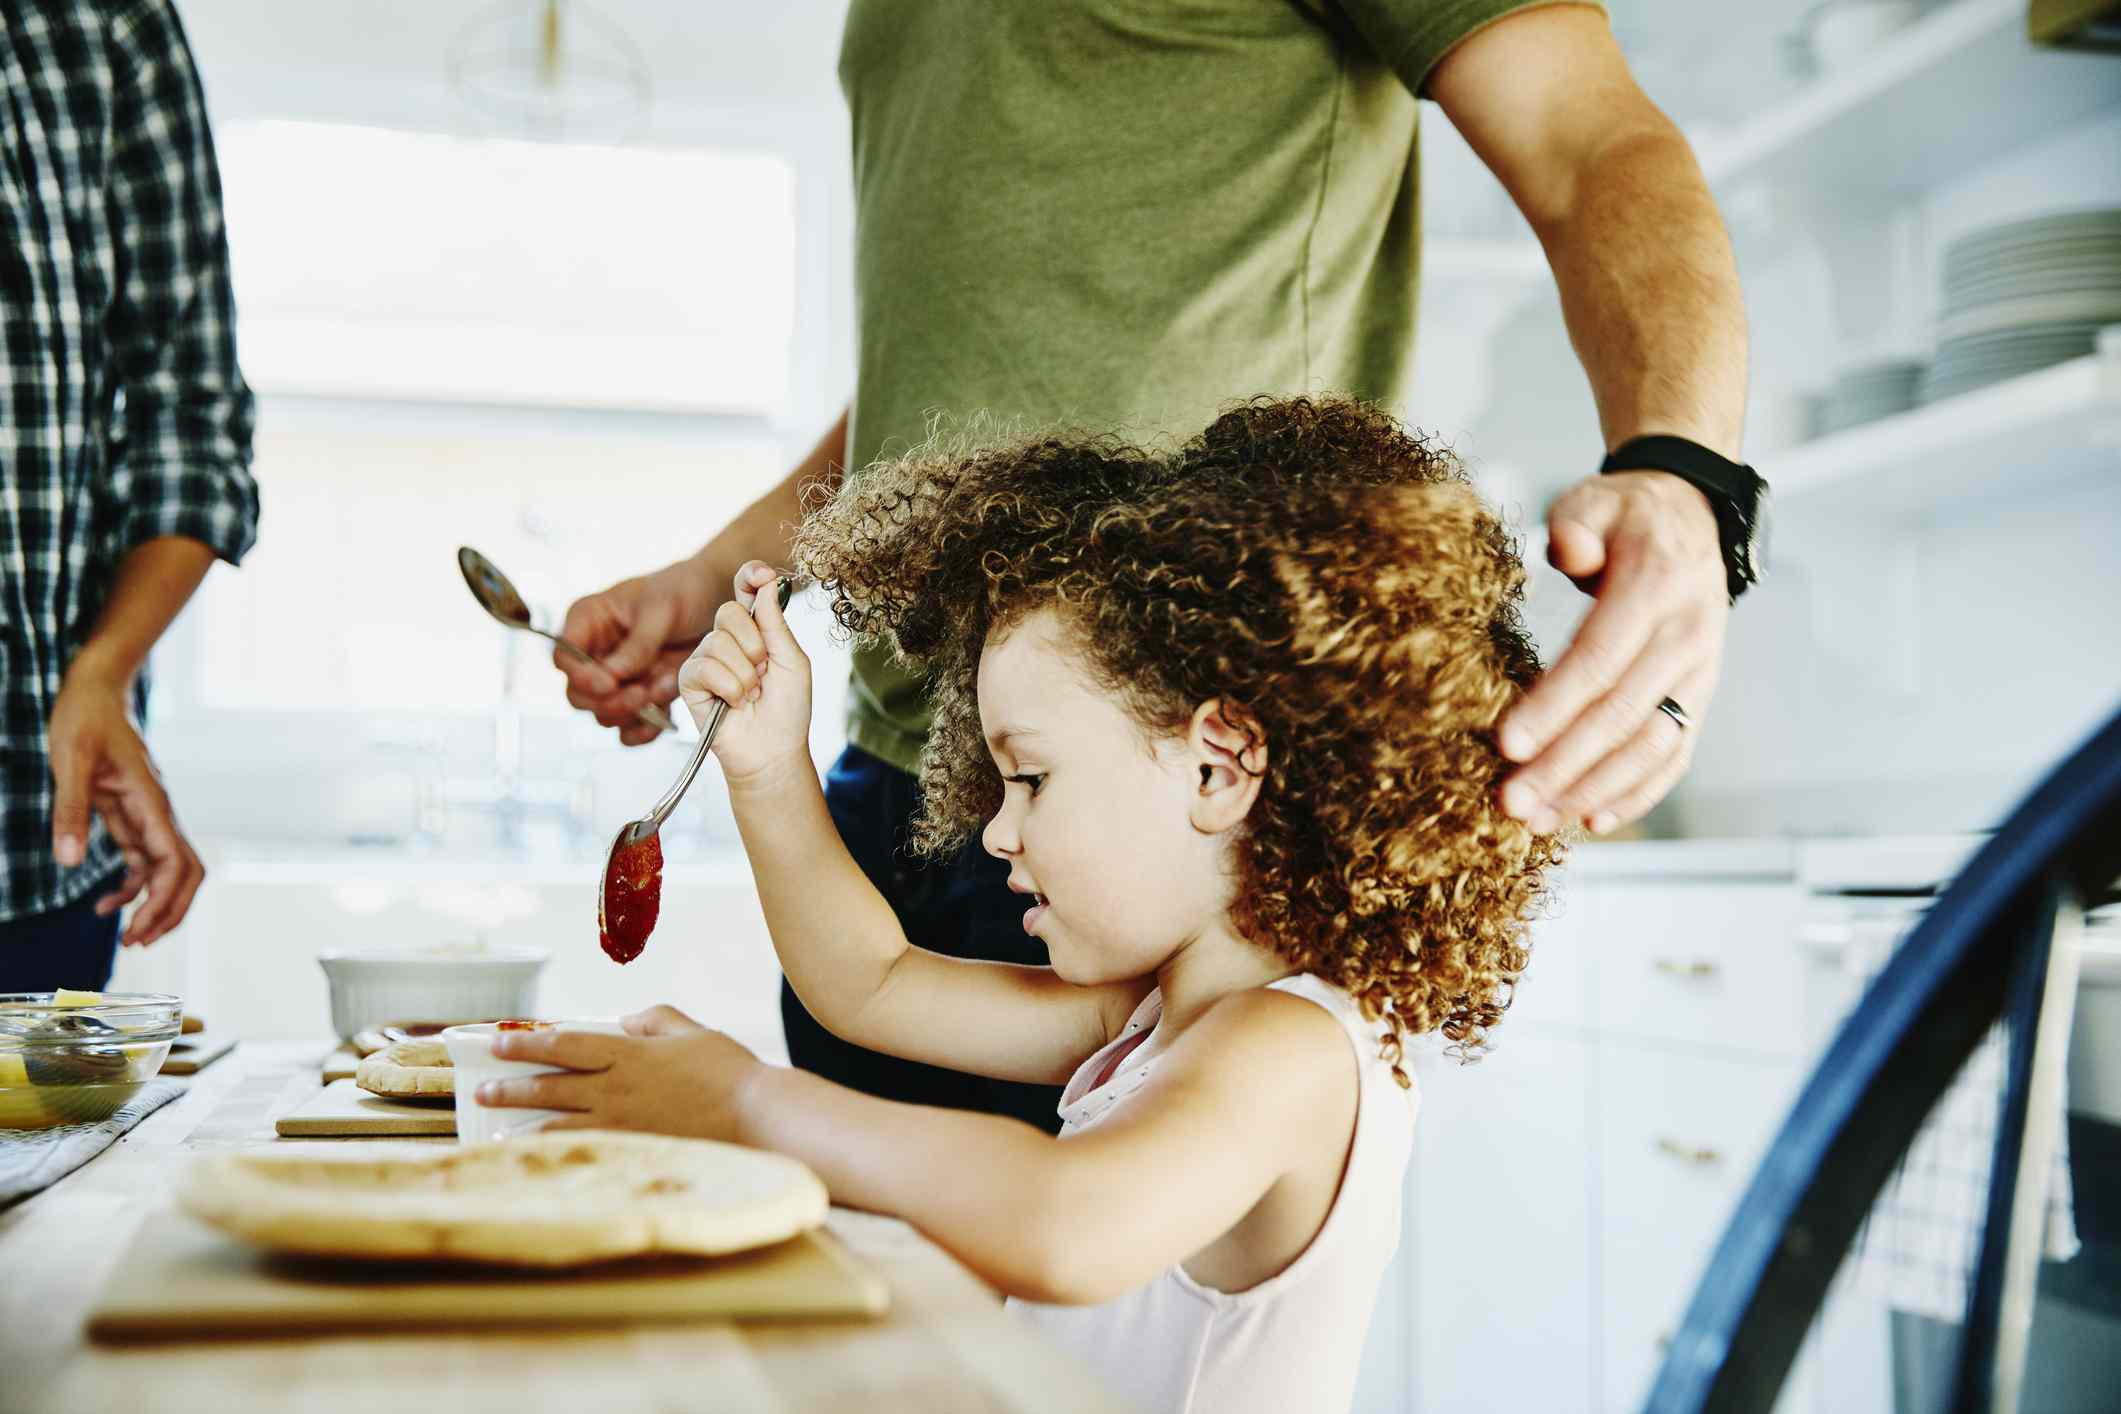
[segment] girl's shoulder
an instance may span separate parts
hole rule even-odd
[[[1240,1061],[1263,1081],[1271,1077],[1281,1084],[1343,1092],[1356,1061],[1346,1017],[1360,1017],[1349,1000],[1345,1012],[1334,1002],[1341,994],[1318,980],[1307,976],[1231,993],[1215,1002],[1189,1029],[1183,1040],[1196,1040],[1203,1049],[1213,1047],[1219,1062]]]

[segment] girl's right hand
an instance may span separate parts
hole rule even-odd
[[[773,567],[755,559],[739,569],[734,582],[736,597],[717,612],[715,629],[697,646],[678,673],[678,689],[688,711],[703,733],[717,700],[728,704],[712,748],[732,789],[750,783],[798,758],[807,764],[811,701],[811,664],[784,619],[774,587],[779,575]]]

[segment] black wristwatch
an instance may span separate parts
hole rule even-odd
[[[1770,519],[1768,484],[1748,465],[1732,461],[1690,439],[1668,435],[1650,435],[1633,438],[1610,453],[1599,467],[1601,473],[1654,469],[1677,475],[1702,491],[1715,513],[1727,576],[1727,590],[1732,603],[1766,571]]]

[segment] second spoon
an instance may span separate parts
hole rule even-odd
[[[567,654],[585,664],[596,664],[594,657],[573,643],[535,625],[526,602],[509,579],[487,558],[471,547],[462,546],[457,555],[460,571],[477,602],[498,622],[546,638]],[[663,732],[675,732],[675,724],[665,711],[653,703],[646,703],[636,714],[636,719]]]

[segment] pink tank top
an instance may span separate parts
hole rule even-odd
[[[1321,1230],[1285,1270],[1244,1292],[1226,1293],[1202,1286],[1176,1264],[1141,1287],[1094,1306],[1062,1306],[1010,1299],[1009,1308],[1086,1364],[1109,1391],[1148,1414],[1283,1414],[1296,1410],[1345,1410],[1350,1404],[1379,1281],[1399,1242],[1402,1182],[1411,1147],[1417,1095],[1399,1087],[1378,1052],[1381,1027],[1366,1022],[1351,997],[1308,973],[1267,984],[1314,1002],[1340,1021],[1360,1062],[1356,1129],[1340,1188]],[[1062,1139],[1094,1126],[1153,1073],[1156,1057],[1142,1058],[1143,1042],[1163,1014],[1160,993],[1152,989],[1117,1037],[1080,1065],[1061,1097]]]

